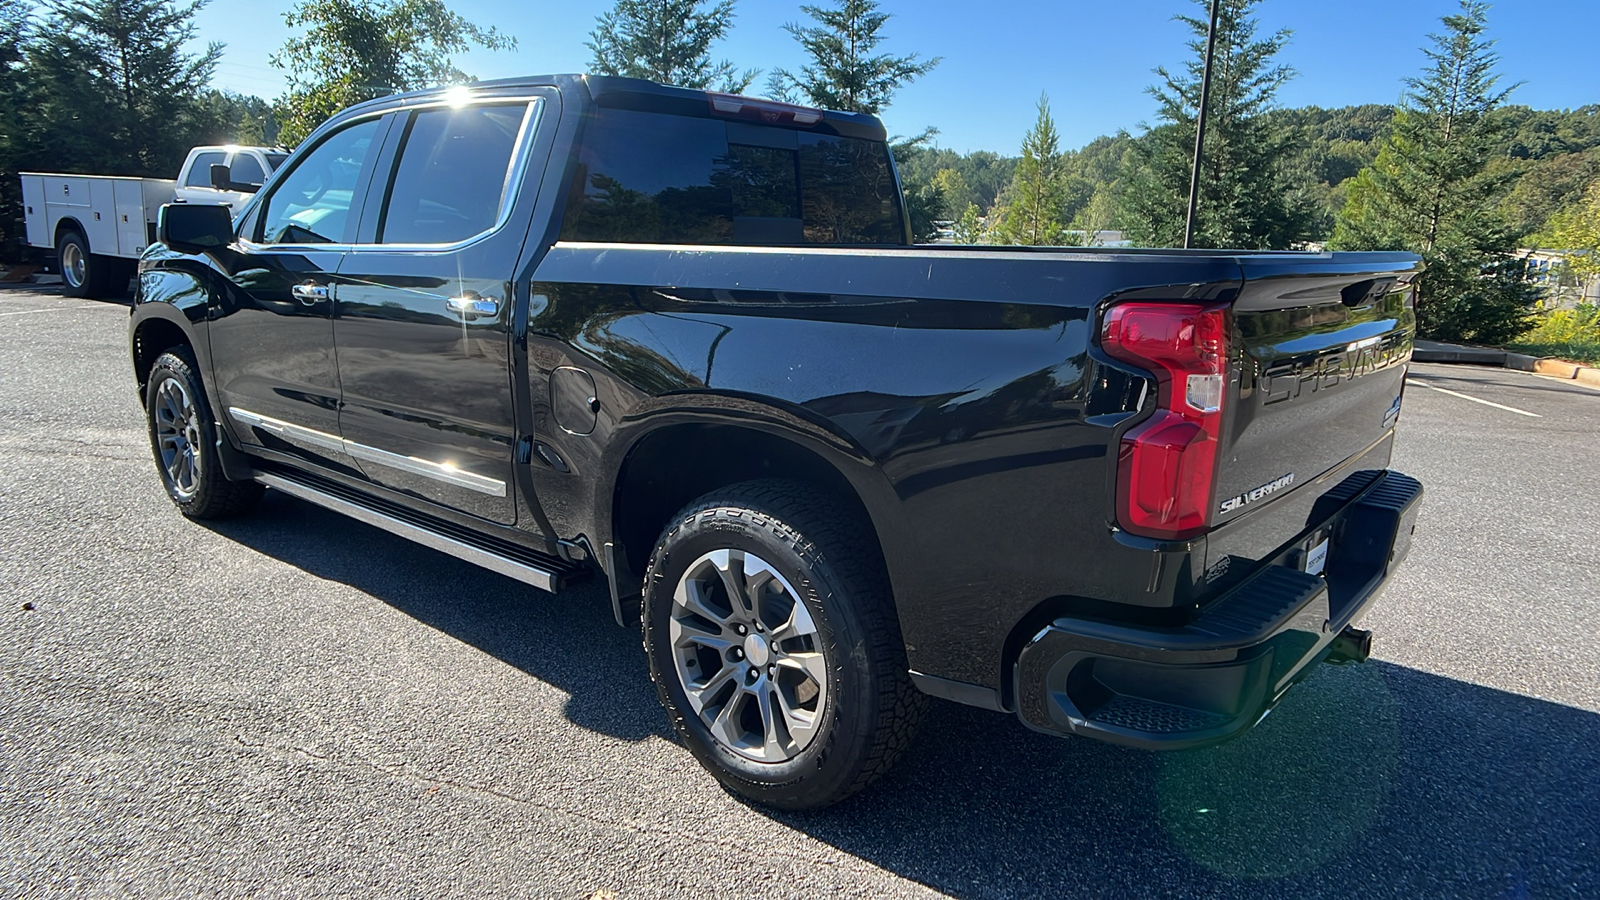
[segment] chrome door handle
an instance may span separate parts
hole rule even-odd
[[[448,310],[467,319],[496,316],[499,308],[497,301],[492,298],[483,297],[474,293],[469,293],[462,296],[446,299],[446,305]]]
[[[330,291],[329,286],[310,283],[292,285],[291,294],[304,305],[310,306],[320,302],[327,301],[330,297]]]

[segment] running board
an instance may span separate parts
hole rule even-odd
[[[391,505],[318,479],[316,486],[273,472],[257,472],[255,480],[266,486],[455,557],[549,592],[553,593],[588,574],[582,567],[497,539],[477,536],[465,529],[440,523],[398,507],[385,512],[373,507]],[[442,533],[441,528],[450,528],[461,536]]]

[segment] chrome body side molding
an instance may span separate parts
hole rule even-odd
[[[429,478],[489,495],[504,497],[507,491],[506,482],[464,471],[451,465],[402,455],[346,440],[340,437],[235,407],[228,407],[228,413],[233,420],[245,426],[256,428],[281,436],[288,440],[346,454],[350,457]]]

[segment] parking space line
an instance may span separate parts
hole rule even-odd
[[[1477,403],[1529,417],[1542,418],[1542,415],[1512,407],[1503,405],[1465,394],[1431,385],[1424,382],[1418,381],[1413,378],[1410,383],[1435,391]]]
[[[35,314],[63,311],[82,310],[99,308],[98,306],[90,305],[83,305],[85,306],[61,307],[14,311],[0,312],[0,316],[11,316]]]

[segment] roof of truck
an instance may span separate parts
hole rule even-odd
[[[810,108],[762,98],[736,95],[664,85],[644,79],[587,74],[554,74],[522,76],[394,94],[358,104],[345,111],[407,106],[416,101],[430,101],[453,90],[465,88],[473,92],[502,93],[508,89],[535,87],[554,87],[565,90],[585,90],[596,105],[702,116],[712,116],[712,98],[738,98],[751,105],[806,110]],[[815,110],[823,116],[816,129],[868,140],[887,141],[887,132],[881,121],[873,115],[832,110]]]

